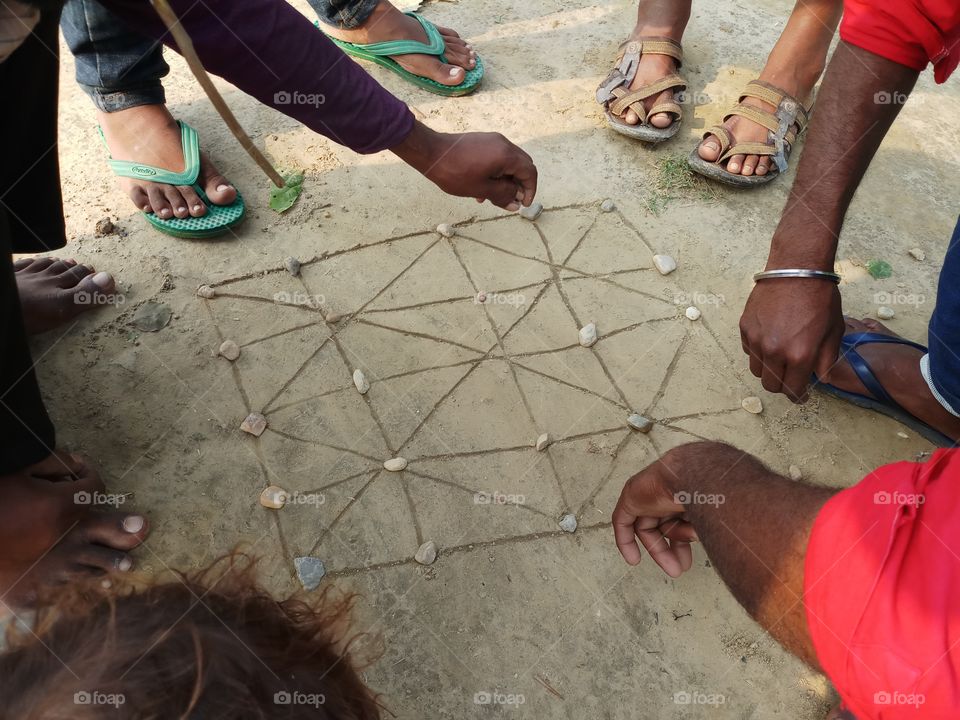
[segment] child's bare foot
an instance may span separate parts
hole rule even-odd
[[[134,107],[111,113],[98,112],[98,118],[112,159],[139,163],[177,172],[183,171],[185,167],[182,148],[180,128],[164,104],[153,104]],[[191,186],[175,186],[130,178],[119,178],[121,185],[128,193],[136,207],[145,212],[152,212],[162,219],[194,217],[201,217],[207,213],[205,204]],[[197,181],[213,204],[228,205],[236,201],[237,191],[215,167],[205,153],[201,153],[201,170]]]
[[[464,82],[466,71],[476,67],[476,52],[452,29],[436,26],[446,44],[445,56],[448,62],[444,63],[436,56],[421,54],[410,54],[393,56],[394,60],[410,73],[450,86],[456,86]],[[382,0],[360,28],[345,29],[324,25],[324,32],[343,41],[359,44],[367,44],[386,41],[404,40],[427,41],[426,34],[418,21],[402,13],[387,0]]]
[[[147,521],[140,515],[117,512],[100,512],[92,509],[88,499],[104,490],[99,475],[86,460],[78,456],[58,451],[36,464],[0,479],[0,606],[25,607],[33,603],[40,588],[65,582],[80,575],[131,570],[133,562],[128,553],[144,541],[148,533]]]
[[[79,264],[73,259],[64,260],[48,257],[19,259],[14,264],[15,274],[26,330],[29,335],[35,335],[52,329],[69,321],[85,311],[104,304],[116,292],[114,278],[106,272],[97,272],[93,267]]]
[[[884,344],[870,344],[859,347],[857,351],[871,367],[877,379],[887,392],[904,410],[945,435],[956,440],[960,439],[960,419],[949,413],[934,397],[920,369],[921,351],[906,345]],[[847,361],[841,359],[822,380],[841,389],[871,397],[870,391],[865,388]],[[872,332],[900,337],[878,321],[871,319],[857,320],[846,318],[847,333]]]

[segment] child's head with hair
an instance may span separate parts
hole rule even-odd
[[[212,720],[283,719],[380,720],[378,699],[361,681],[352,649],[363,636],[349,636],[349,623],[354,597],[326,590],[313,596],[298,595],[279,602],[257,584],[254,561],[234,553],[202,571],[141,584],[114,577],[110,589],[99,581],[61,589],[46,598],[29,630],[9,629],[7,650],[0,655],[0,718],[22,720],[97,720],[104,718],[127,720]]]

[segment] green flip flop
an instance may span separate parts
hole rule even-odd
[[[428,43],[410,40],[387,41],[368,44],[359,44],[343,41],[328,35],[331,40],[350,56],[373,62],[395,73],[409,82],[423,89],[436,94],[451,97],[467,95],[480,87],[484,74],[484,64],[478,55],[474,69],[466,70],[464,81],[457,86],[447,86],[428,78],[419,76],[404,69],[392,56],[408,54],[423,54],[437,56],[441,62],[448,63],[444,54],[445,43],[441,34],[432,23],[413,12],[406,13],[419,22],[427,35]]]
[[[161,232],[175,237],[187,239],[206,239],[224,234],[231,228],[239,224],[245,217],[245,204],[239,192],[235,201],[229,205],[216,205],[211,202],[197,181],[200,171],[200,150],[197,132],[184,122],[178,121],[181,131],[181,139],[185,169],[178,173],[144,164],[108,158],[108,165],[117,176],[177,186],[186,185],[192,187],[206,205],[207,211],[202,217],[172,218],[166,219],[160,218],[154,213],[143,213],[148,222]],[[106,143],[102,130],[98,127],[101,138]]]

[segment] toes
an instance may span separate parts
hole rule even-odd
[[[114,550],[129,551],[141,545],[149,534],[149,526],[145,518],[141,515],[132,513],[114,512],[91,513],[82,520],[79,529],[82,539],[87,543],[97,544]]]
[[[193,217],[200,217],[207,213],[206,207],[202,200],[195,190],[190,186],[178,186],[177,188],[184,200],[187,206],[189,215]]]
[[[407,58],[401,55],[395,58],[405,69],[416,74],[433,80],[443,85],[452,86],[458,85],[464,81],[466,71],[461,67],[441,62],[437,57],[421,55],[412,55]]]
[[[149,206],[147,212],[151,211],[160,218],[167,219],[173,216],[173,211],[160,185],[152,184],[146,188],[148,196]]]
[[[206,194],[211,202],[218,205],[229,205],[237,199],[237,191],[210,161],[204,154],[201,159],[201,174],[200,181]]]
[[[732,156],[729,160],[726,167],[727,171],[733,174],[739,174],[744,163],[745,156],[741,154],[737,154]]]
[[[445,41],[458,41],[463,42],[458,32],[452,29],[444,27],[438,25],[436,27],[439,32]]]
[[[80,282],[84,278],[96,272],[93,267],[85,265],[76,265],[67,269],[58,275],[56,279],[56,283],[58,287],[65,290],[76,287]]]
[[[669,127],[673,121],[673,116],[668,113],[656,113],[650,117],[649,123],[655,127],[662,129]]]
[[[24,271],[26,269],[37,261],[35,258],[21,258],[14,261],[14,268],[16,272]]]
[[[152,210],[150,200],[147,192],[143,188],[142,186],[136,185],[129,191],[129,195],[132,201],[137,208],[145,212],[149,212]]]
[[[59,259],[50,257],[41,257],[39,258],[31,258],[23,259],[27,262],[20,267],[15,266],[17,271],[29,273],[36,273],[44,270],[53,264]]]
[[[91,268],[91,272],[81,278],[75,286],[76,292],[84,292],[91,296],[96,295],[102,295],[106,296],[113,295],[116,290],[116,285],[113,276],[106,272],[93,272]]]
[[[178,218],[184,218],[188,217],[190,213],[187,204],[179,190],[176,186],[164,185],[163,192],[173,211],[174,216]]]
[[[755,173],[756,175],[761,176],[765,175],[769,172],[771,165],[771,158],[768,156],[762,156],[759,161],[756,168]]]
[[[74,476],[78,477],[85,474],[89,466],[85,458],[81,456],[61,450],[57,450],[41,461],[27,468],[26,472],[31,476],[48,480],[58,480]]]
[[[640,123],[640,118],[638,114],[632,109],[628,109],[625,113],[622,118],[625,123],[631,125],[636,125]]]
[[[105,573],[116,572],[129,572],[133,567],[134,563],[132,559],[126,552],[97,545],[82,545],[73,553],[72,561],[81,571],[98,570]]]
[[[44,271],[47,275],[58,276],[76,266],[76,262],[67,260],[55,259]]]
[[[750,155],[745,157],[740,175],[747,176],[751,176],[754,172],[760,157],[756,155]]]
[[[698,149],[698,153],[701,158],[709,162],[716,162],[720,156],[721,144],[718,138],[714,135],[710,135],[702,141]]]

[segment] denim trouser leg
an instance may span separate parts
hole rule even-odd
[[[161,44],[146,38],[129,29],[125,24],[95,0],[68,0],[62,13],[61,28],[67,44],[75,57],[77,81],[101,111],[113,112],[140,105],[165,103],[165,95],[161,80],[170,70],[163,58]]]
[[[958,221],[940,275],[936,305],[929,326],[929,355],[921,362],[925,377],[940,402],[955,415],[960,415],[960,221]]]
[[[326,24],[346,29],[356,28],[363,24],[381,0],[307,0],[318,15],[320,21]]]

